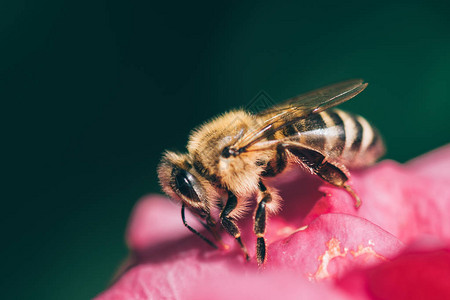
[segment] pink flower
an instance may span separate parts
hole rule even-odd
[[[279,215],[271,217],[267,225],[268,258],[264,268],[258,269],[254,257],[255,238],[252,232],[251,214],[241,221],[242,236],[253,258],[251,263],[245,262],[239,248],[231,237],[223,233],[224,242],[230,246],[230,250],[215,250],[187,230],[180,221],[180,207],[163,197],[155,195],[146,197],[139,201],[132,214],[127,233],[127,241],[131,252],[129,267],[114,285],[100,295],[98,299],[276,299],[450,299],[450,145],[403,165],[390,161],[384,161],[366,170],[352,173],[352,185],[363,201],[361,208],[356,210],[352,199],[346,192],[328,185],[313,177],[302,173],[290,174],[288,182],[279,181],[277,185],[284,200],[283,210]],[[200,230],[201,225],[190,218],[189,223]]]

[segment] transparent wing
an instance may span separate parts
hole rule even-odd
[[[244,134],[232,147],[240,152],[250,150],[249,147],[279,130],[313,114],[319,113],[327,109],[335,106],[352,98],[364,90],[368,84],[361,79],[354,79],[331,85],[294,97],[261,112],[256,115],[262,122],[255,127]]]
[[[302,115],[306,115],[310,113],[317,113],[342,103],[352,98],[364,90],[367,85],[362,79],[353,79],[323,87],[313,91],[294,97],[261,112],[257,115],[265,115],[277,113],[288,113],[289,109],[295,108],[296,112],[302,112]]]

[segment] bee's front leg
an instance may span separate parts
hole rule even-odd
[[[241,235],[240,231],[235,222],[229,215],[237,206],[237,198],[232,192],[228,191],[228,197],[227,202],[220,214],[220,219],[222,225],[229,234],[233,236],[241,248],[244,253],[245,257],[248,262],[249,256],[247,249],[243,243],[241,239]]]

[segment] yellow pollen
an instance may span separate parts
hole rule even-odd
[[[354,251],[347,248],[341,249],[340,241],[336,238],[332,237],[326,244],[327,248],[323,254],[318,257],[319,265],[316,272],[313,274],[308,274],[308,278],[311,280],[322,280],[328,278],[332,276],[328,271],[328,266],[332,260],[338,257],[346,257],[349,252],[353,257],[357,257],[363,255],[368,255],[365,261],[369,260],[371,258],[376,258],[385,261],[388,259],[374,251],[373,247],[374,245],[373,241],[369,240],[368,243],[369,245],[365,247],[362,245],[358,245],[358,249]]]

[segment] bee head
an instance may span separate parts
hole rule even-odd
[[[180,154],[168,151],[164,155],[158,169],[158,175],[162,188],[167,195],[173,199],[183,202],[190,209],[202,217],[209,214],[209,208],[206,187],[208,183],[193,169],[189,161],[189,156],[186,154]]]

